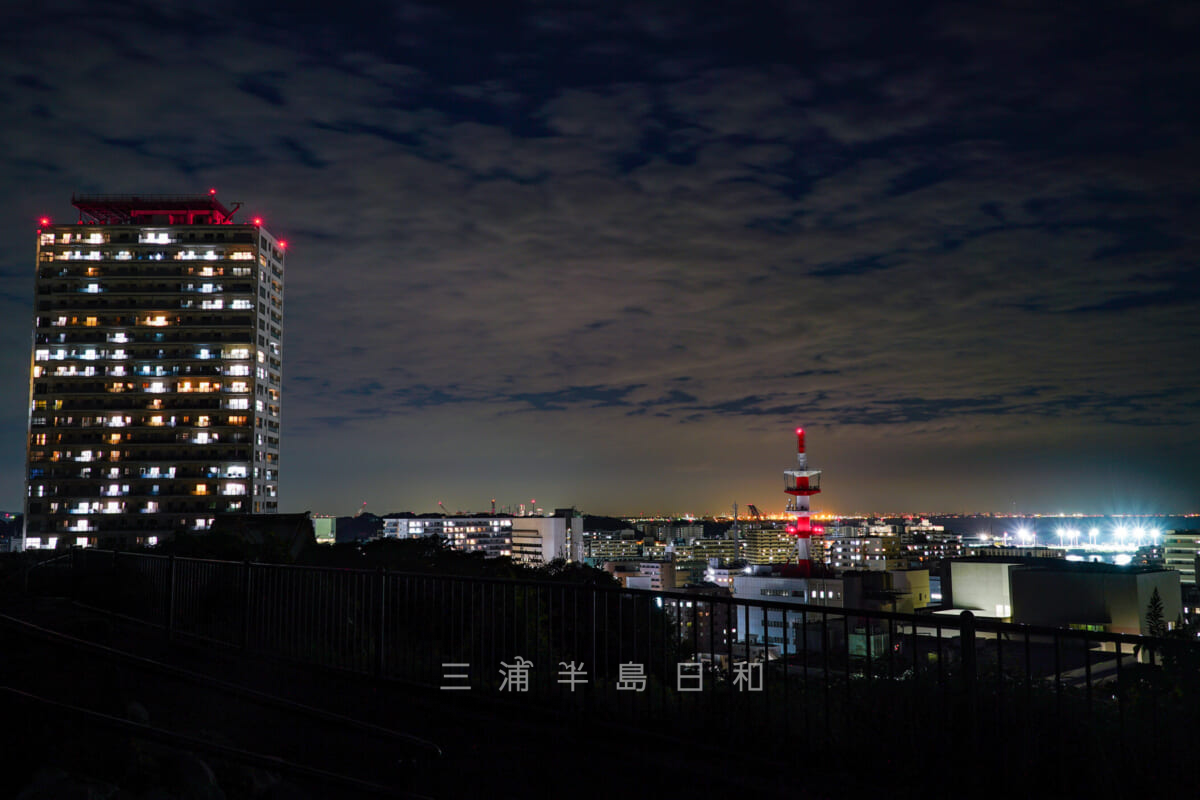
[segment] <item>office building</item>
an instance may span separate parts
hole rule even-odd
[[[25,546],[139,544],[181,531],[207,531],[219,515],[277,512],[280,463],[284,242],[273,237],[258,220],[234,221],[235,212],[210,195],[179,197],[117,196],[74,197],[79,222],[59,225],[44,217],[38,228],[32,370],[30,379]]]

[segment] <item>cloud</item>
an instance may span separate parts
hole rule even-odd
[[[1189,93],[1200,81],[1191,41],[1197,23],[1148,11],[1147,32],[1121,36],[1127,11],[1066,12],[1051,25],[1040,9],[996,10],[927,5],[909,15],[872,3],[845,9],[790,3],[787,12],[649,14],[629,5],[547,4],[492,24],[426,4],[351,4],[335,15],[290,12],[271,2],[242,14],[219,4],[182,12],[135,4],[86,20],[64,1],[49,27],[35,13],[8,9],[0,90],[11,120],[0,132],[0,173],[16,191],[1,201],[7,219],[68,218],[71,192],[176,192],[217,187],[291,242],[286,293],[285,426],[326,447],[386,452],[387,440],[359,434],[380,427],[428,447],[446,444],[428,432],[454,414],[504,429],[506,447],[557,437],[580,448],[641,454],[662,476],[672,474],[680,451],[701,445],[748,454],[800,420],[862,454],[892,434],[931,454],[965,436],[985,447],[1064,436],[1071,453],[1113,430],[1165,431],[1155,442],[1198,442],[1194,408],[1187,406],[1197,335],[1194,114]],[[24,374],[29,316],[16,278],[5,297],[10,374]],[[9,484],[19,485],[25,396],[18,390],[5,401]],[[18,224],[0,235],[0,264],[6,276],[27,275],[30,231]],[[338,489],[318,479],[320,466],[292,461],[285,500]],[[664,496],[709,500],[723,480],[716,470],[709,484],[664,482]],[[1078,24],[1095,47],[1069,39]],[[581,465],[579,484],[600,482]]]

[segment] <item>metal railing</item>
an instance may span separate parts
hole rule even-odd
[[[775,757],[817,748],[830,765],[854,770],[863,745],[873,742],[877,757],[899,764],[943,751],[960,781],[982,779],[975,769],[980,762],[1015,763],[1064,787],[1076,764],[1089,764],[1089,784],[1098,790],[1183,775],[1186,736],[1200,721],[1200,649],[1194,641],[1012,624],[961,614],[903,614],[684,592],[630,590],[609,586],[218,561],[87,549],[72,551],[68,591],[78,601],[160,627],[172,634],[366,676],[621,725],[676,737],[698,735],[709,745]],[[1131,762],[1128,756],[1154,741],[1155,760]]]

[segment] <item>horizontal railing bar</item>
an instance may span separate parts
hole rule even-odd
[[[705,604],[738,606],[796,613],[823,614],[834,617],[861,617],[873,620],[901,622],[918,627],[936,626],[953,631],[962,630],[962,614],[914,614],[879,610],[848,608],[802,603],[792,603],[735,596],[700,595],[677,591],[637,589],[589,584],[480,576],[440,575],[403,571],[385,570],[389,578],[430,580],[466,584],[478,584],[583,590],[610,595],[666,599]],[[1006,622],[976,616],[973,623],[976,631],[1021,635],[1053,636],[1069,639],[1085,638],[1096,642],[1175,647],[1180,646],[1200,646],[1200,642],[1115,632],[1101,632]],[[348,568],[314,565],[292,565],[251,562],[253,568],[373,576],[379,572],[378,568]],[[187,560],[216,564],[240,565],[244,562],[191,558]],[[165,559],[169,556],[118,551],[129,557]],[[91,552],[104,553],[114,552],[89,548]]]

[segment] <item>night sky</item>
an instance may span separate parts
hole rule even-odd
[[[316,11],[291,3],[6,3],[0,15],[0,176],[0,310],[4,387],[0,402],[0,507],[21,508],[36,218],[74,221],[71,193],[205,193],[212,186],[289,243],[285,325],[281,509],[350,514],[365,500],[370,511],[468,509],[527,502],[607,513],[726,511],[732,502],[782,510],[782,470],[794,464],[794,427],[808,428],[811,464],[826,471],[814,511],[1162,512],[1200,510],[1198,356],[1200,352],[1200,57],[1200,4],[1176,2],[1080,3],[532,3],[516,9],[344,0]]]

